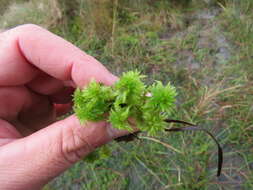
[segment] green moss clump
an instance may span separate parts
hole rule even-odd
[[[82,89],[84,90],[76,89],[76,90],[74,94],[74,110],[77,116],[82,123],[89,120],[92,121],[98,121],[106,119],[105,117],[105,113],[109,112],[110,110],[111,105],[115,99],[114,94],[111,87],[105,86],[96,82],[93,79],[87,87],[88,88]]]
[[[77,89],[74,94],[74,110],[77,116],[82,123],[86,121],[91,121],[108,120],[114,128],[127,130],[131,131],[132,129],[128,119],[131,118],[136,122],[136,126],[142,131],[147,131],[150,135],[154,135],[159,131],[164,130],[166,124],[163,120],[169,116],[174,106],[175,98],[177,94],[175,88],[169,83],[165,86],[159,81],[150,86],[145,85],[142,80],[145,76],[141,75],[138,71],[130,71],[123,74],[119,81],[116,82],[114,86],[105,86],[94,81],[94,80],[85,88],[81,90]]]

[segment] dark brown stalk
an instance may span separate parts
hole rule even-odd
[[[202,131],[209,135],[214,141],[216,144],[218,148],[218,164],[217,168],[218,168],[217,172],[217,176],[219,177],[221,173],[222,169],[223,159],[223,152],[221,147],[217,140],[209,131],[198,126],[194,124],[184,121],[178,120],[166,119],[165,122],[170,123],[177,123],[186,125],[190,125],[189,126],[172,128],[166,128],[165,131],[170,132],[174,132],[193,131]],[[118,142],[124,141],[127,142],[135,140],[137,137],[138,139],[138,134],[142,131],[137,131],[121,137],[116,138],[115,140]]]

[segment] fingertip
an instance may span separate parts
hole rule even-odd
[[[120,79],[116,76],[108,72],[108,75],[106,75],[106,80],[105,84],[110,86],[111,85],[116,84],[114,83]]]
[[[92,79],[97,81],[106,85],[111,85],[115,83],[118,79],[117,77],[112,74],[98,61],[94,58],[90,56],[86,55],[88,56],[84,59],[78,60],[77,59],[73,65],[71,73],[72,79],[77,86],[81,88],[89,84],[89,83]]]
[[[72,106],[72,103],[69,103],[65,104],[54,104],[54,107],[56,111],[56,117],[59,117],[64,115],[70,112],[72,108],[73,104]]]

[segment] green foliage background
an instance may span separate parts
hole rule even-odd
[[[146,134],[142,134],[139,140],[129,143],[110,143],[113,157],[103,159],[92,164],[80,162],[45,187],[45,189],[132,189],[136,190],[151,189],[201,190],[232,189],[253,189],[253,181],[253,67],[252,63],[253,49],[253,0],[247,0],[140,0],[32,0],[0,0],[0,31],[25,23],[31,23],[38,24],[65,38],[96,58],[106,66],[113,74],[119,75],[124,71],[137,69],[148,76],[145,83],[149,84],[156,80],[160,80],[166,83],[170,80],[177,89],[178,94],[176,111],[171,117],[196,123],[209,130],[217,137],[224,149],[224,167],[222,175],[218,180],[216,176],[216,148],[213,142],[201,133],[188,132],[180,134],[159,134],[155,137],[151,137]]]

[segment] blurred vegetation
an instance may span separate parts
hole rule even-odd
[[[136,0],[40,0],[0,0],[0,28],[5,29],[24,23],[34,23],[45,27],[73,43],[102,62],[109,70],[118,75],[124,71],[138,69],[148,76],[147,84],[155,80],[170,81],[176,87],[179,94],[177,98],[177,111],[173,114],[173,118],[180,119],[195,123],[211,131],[221,143],[224,149],[224,169],[220,178],[216,178],[216,148],[214,144],[208,137],[201,133],[163,134],[153,137],[142,134],[139,140],[129,143],[109,143],[113,156],[93,163],[80,162],[67,171],[48,185],[46,189],[141,189],[173,189],[180,190],[253,189],[253,181],[253,66],[252,62],[253,50],[253,0],[247,0]]]
[[[28,23],[32,23],[40,25],[46,28],[47,28],[54,25],[62,18],[62,14],[60,8],[59,8],[57,0],[43,0],[39,1],[35,0],[29,0],[21,1],[23,0],[12,1],[0,0],[6,3],[0,4],[0,28],[8,29],[9,28],[14,27],[21,24]],[[3,10],[8,9],[5,11]]]

